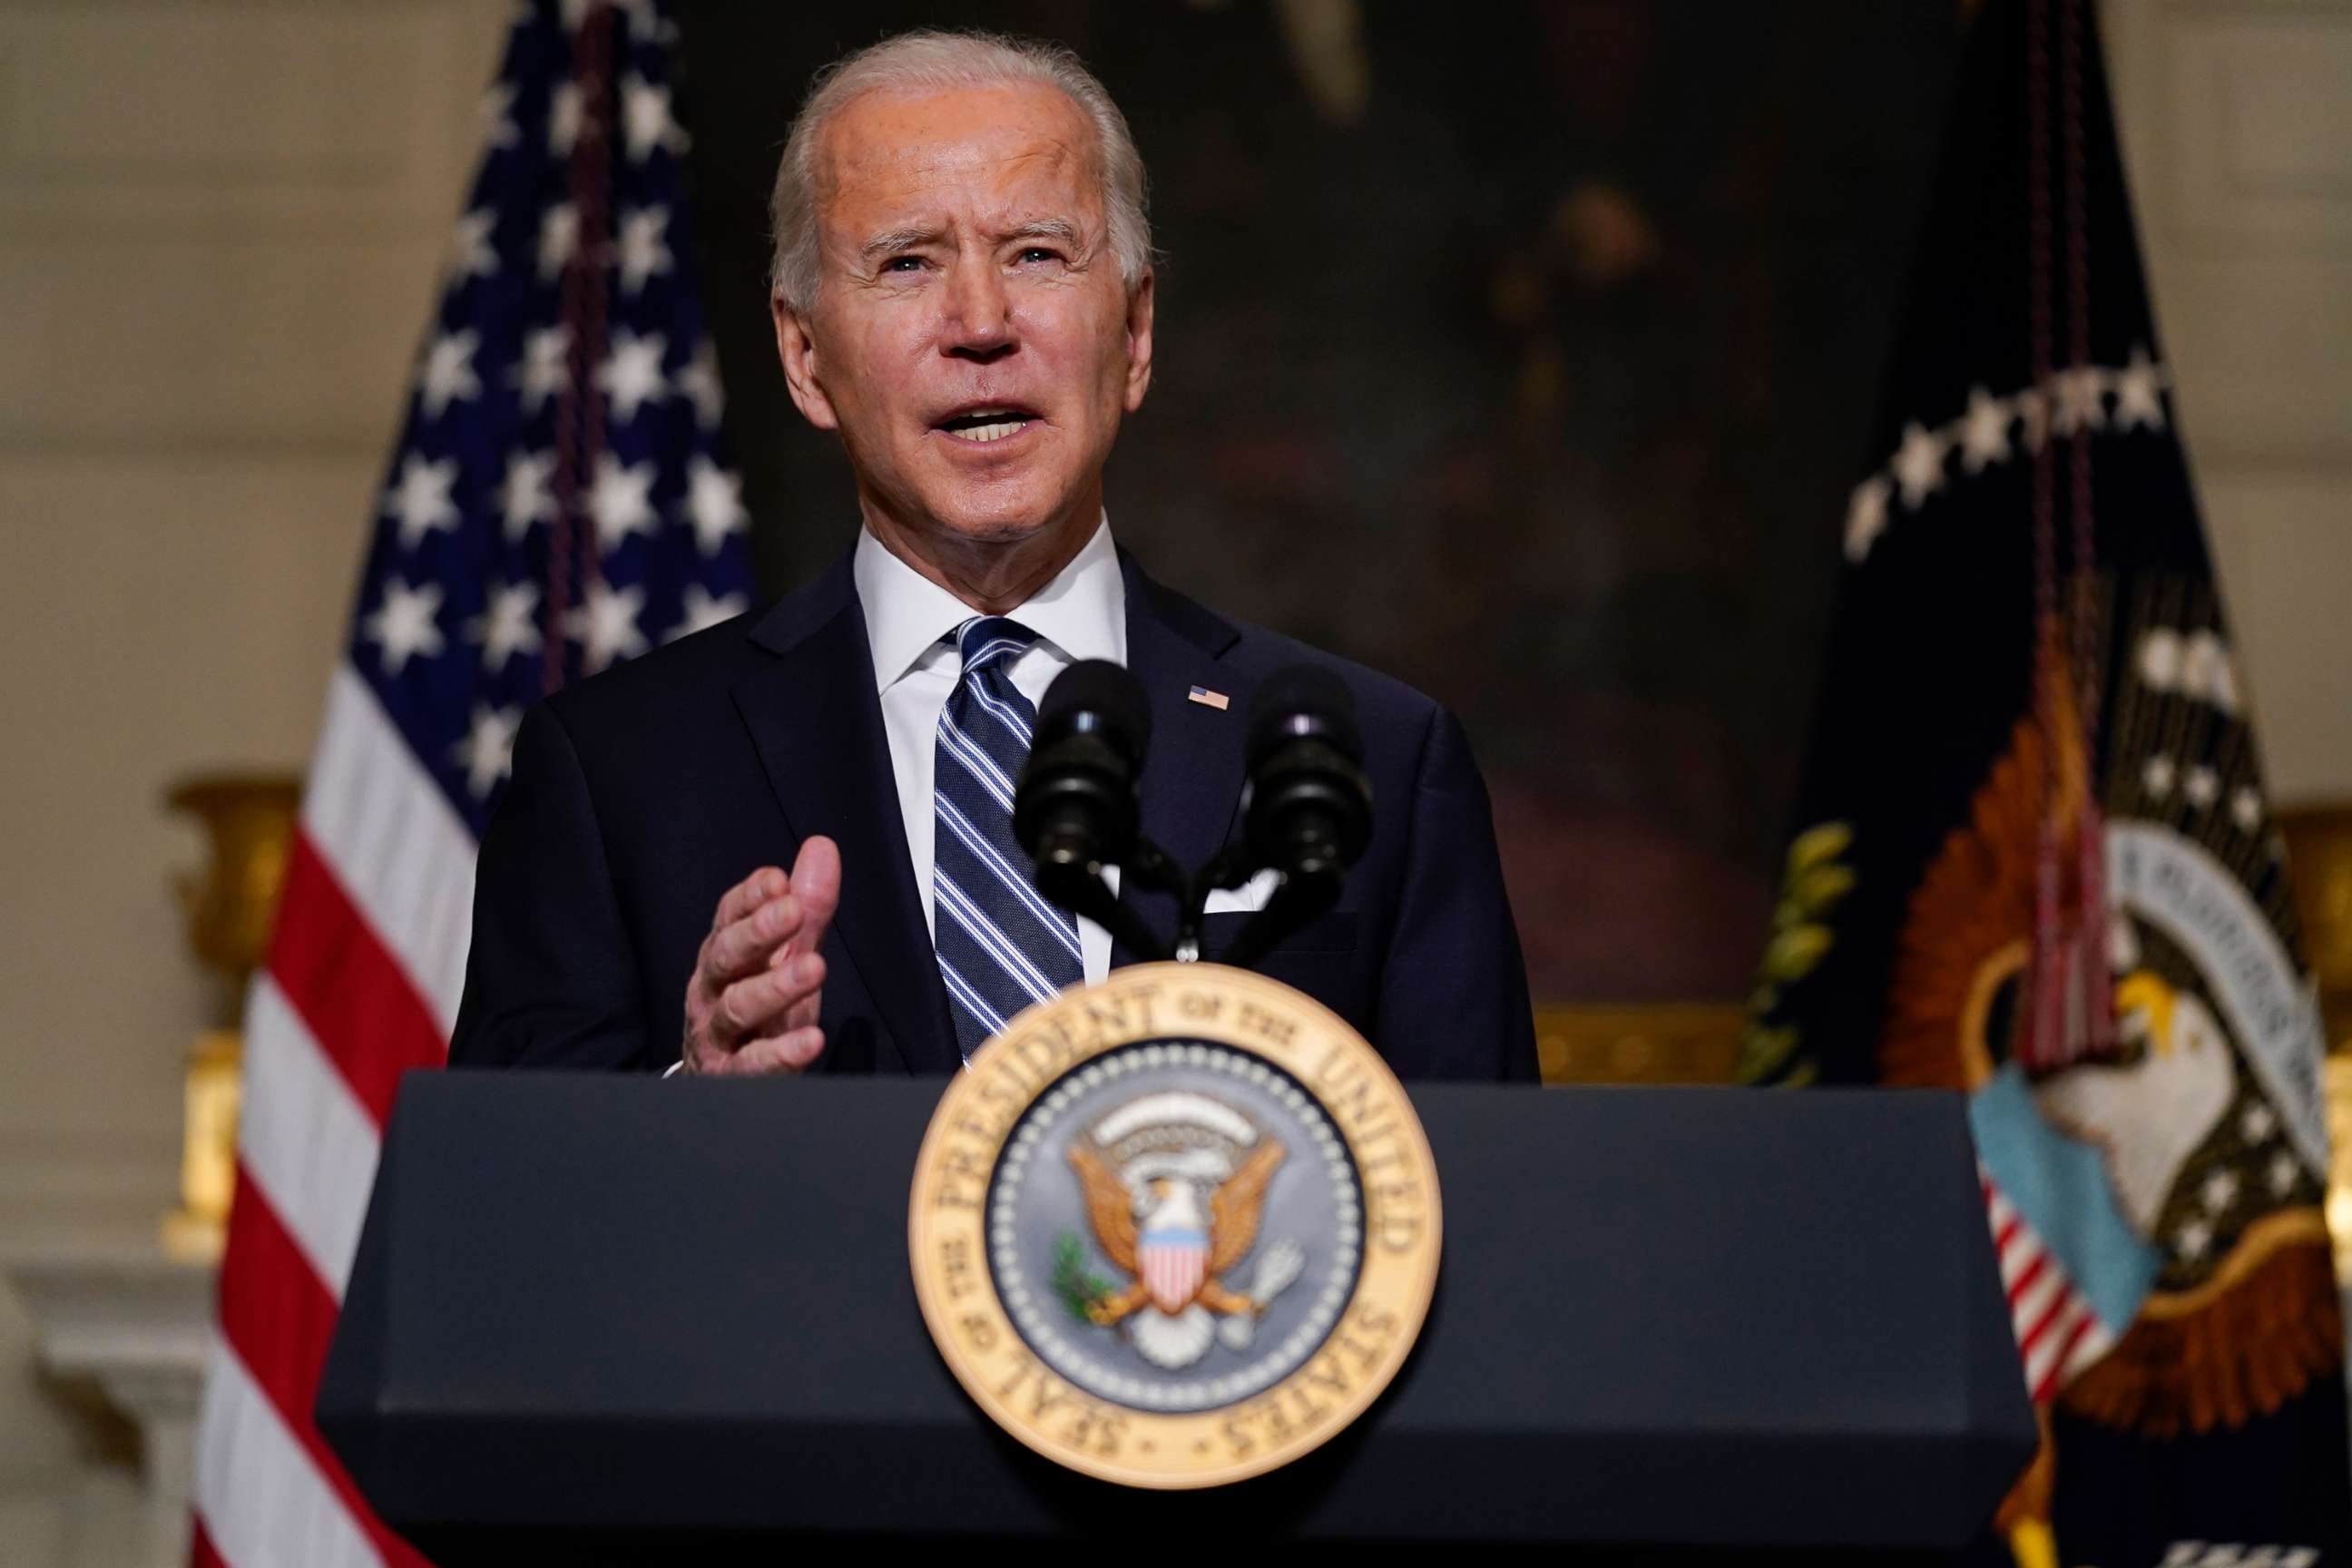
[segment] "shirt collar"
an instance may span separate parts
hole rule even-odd
[[[862,529],[853,557],[853,578],[864,612],[877,688],[886,690],[907,674],[938,643],[977,612],[895,555],[869,531]],[[1125,664],[1124,583],[1105,514],[1084,548],[1035,595],[1008,614],[1074,661],[1097,658]]]

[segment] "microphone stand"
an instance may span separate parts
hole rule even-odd
[[[1263,908],[1252,915],[1219,962],[1239,968],[1250,968],[1277,943],[1330,909],[1338,901],[1342,879],[1336,870],[1286,872]]]
[[[1088,834],[1052,834],[1041,847],[1034,869],[1034,884],[1055,905],[1095,922],[1139,958],[1189,963],[1204,961],[1205,906],[1211,892],[1238,889],[1270,864],[1264,853],[1254,853],[1246,842],[1232,843],[1191,877],[1162,847],[1138,834],[1119,860],[1131,889],[1166,894],[1178,901],[1178,915],[1173,942],[1163,942],[1130,905],[1113,893],[1103,873],[1106,862],[1096,838]],[[1348,864],[1338,844],[1324,833],[1312,832],[1283,847],[1277,883],[1263,907],[1251,915],[1218,962],[1240,968],[1251,966],[1286,938],[1329,910],[1339,899]]]
[[[1332,907],[1340,893],[1344,868],[1320,847],[1301,856],[1293,868],[1285,871],[1263,908],[1254,912],[1219,962],[1237,967],[1248,967],[1284,939]],[[1176,962],[1192,962],[1204,958],[1202,940],[1206,900],[1212,891],[1238,889],[1265,867],[1261,858],[1252,855],[1244,845],[1234,845],[1212,860],[1193,881],[1181,906],[1174,949]]]
[[[1050,853],[1035,864],[1034,883],[1050,901],[1104,928],[1118,942],[1145,960],[1167,960],[1171,951],[1128,904],[1113,894],[1102,874],[1102,864],[1066,852]],[[1187,881],[1171,857],[1149,840],[1139,838],[1123,864],[1129,881],[1140,890],[1162,892],[1184,900]]]
[[[1197,962],[1203,956],[1202,932],[1207,899],[1212,891],[1231,889],[1245,883],[1257,868],[1238,845],[1226,849],[1210,861],[1191,882],[1181,898],[1173,954],[1177,962]]]
[[[1167,894],[1179,900],[1179,917],[1173,944],[1163,942],[1129,905],[1112,893],[1098,863],[1070,854],[1050,854],[1036,864],[1034,884],[1054,903],[1104,928],[1119,943],[1142,958],[1189,963],[1205,960],[1202,934],[1208,894],[1241,887],[1263,868],[1238,845],[1215,858],[1195,877],[1187,878],[1172,858],[1150,841],[1139,839],[1123,866],[1134,889]],[[1284,874],[1263,908],[1253,913],[1218,963],[1248,968],[1284,939],[1333,907],[1342,888],[1343,869],[1336,859],[1310,854]]]

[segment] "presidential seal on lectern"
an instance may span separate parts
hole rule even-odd
[[[919,1152],[910,1206],[910,1247],[918,1299],[941,1355],[981,1409],[1024,1444],[1066,1467],[1127,1486],[1173,1489],[1222,1485],[1279,1468],[1333,1436],[1371,1404],[1408,1356],[1432,1299],[1441,1250],[1437,1176],[1422,1128],[1400,1084],[1370,1046],[1333,1012],[1278,982],[1216,963],[1161,963],[1132,966],[1025,1011],[978,1051],[942,1100]]]

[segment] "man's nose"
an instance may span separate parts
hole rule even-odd
[[[945,355],[989,361],[1012,352],[1015,339],[1011,315],[1010,296],[1002,276],[993,266],[965,262],[951,268],[943,295],[940,351]]]

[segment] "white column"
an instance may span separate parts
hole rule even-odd
[[[34,1328],[37,1353],[43,1367],[61,1378],[89,1382],[141,1435],[144,1563],[155,1568],[183,1568],[187,1559],[194,1430],[202,1392],[207,1326],[214,1309],[214,1267],[168,1258],[160,1248],[58,1248],[20,1251],[0,1261],[0,1279],[23,1304]]]

